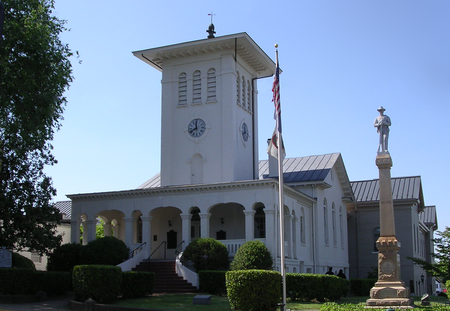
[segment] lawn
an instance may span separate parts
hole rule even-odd
[[[132,307],[146,308],[154,310],[188,311],[211,310],[212,307],[216,311],[230,311],[231,309],[227,297],[221,296],[214,296],[213,294],[211,299],[212,303],[211,305],[193,305],[193,297],[197,294],[164,294],[162,295],[153,295],[146,298],[124,300],[116,302],[116,305]],[[294,301],[287,303],[287,309],[293,310],[319,310],[323,303],[317,302],[298,302]],[[360,304],[364,305],[368,297],[344,297],[339,302],[339,304]],[[444,306],[448,299],[444,297],[435,297],[431,297],[432,306]],[[417,308],[425,308],[420,305],[420,297],[413,297]]]

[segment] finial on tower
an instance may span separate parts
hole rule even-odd
[[[213,23],[213,17],[215,14],[214,15],[212,11],[211,13],[207,15],[211,16],[211,24],[209,26],[207,31],[205,31],[209,34],[207,38],[210,39],[216,37],[213,35],[217,32],[215,32],[215,27]]]

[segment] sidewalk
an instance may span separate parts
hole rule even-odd
[[[70,310],[68,302],[69,299],[73,299],[74,297],[73,293],[67,293],[69,294],[59,296],[51,297],[46,300],[42,302],[11,304],[0,303],[0,311],[27,311],[31,310],[48,311],[63,311]]]

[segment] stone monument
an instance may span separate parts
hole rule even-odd
[[[376,160],[376,164],[379,170],[379,186],[380,232],[380,236],[376,243],[378,250],[378,280],[370,292],[370,298],[366,303],[366,308],[384,308],[388,307],[403,308],[413,308],[413,300],[409,298],[410,294],[409,290],[401,280],[400,273],[401,268],[399,250],[401,246],[395,235],[395,229],[394,212],[392,195],[390,170],[393,164],[391,157],[388,151],[388,141],[389,127],[391,124],[390,118],[382,113],[386,110],[381,106],[378,110],[381,114],[375,120],[374,126],[376,127],[380,136],[380,141]]]

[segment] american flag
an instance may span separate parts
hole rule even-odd
[[[277,129],[280,134],[282,132],[281,119],[281,115],[280,94],[280,90],[279,75],[280,71],[278,62],[277,58],[276,71],[274,77],[272,92],[273,92],[273,100],[275,108],[274,115],[274,119],[276,120],[277,124]]]

